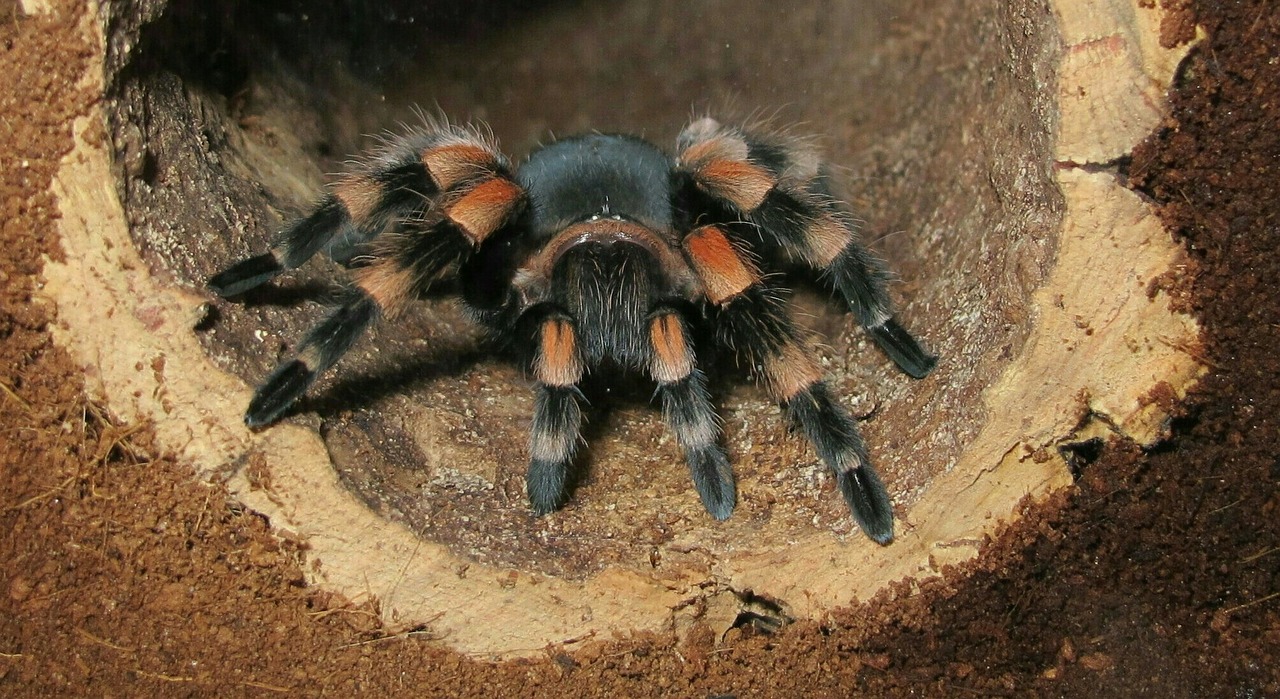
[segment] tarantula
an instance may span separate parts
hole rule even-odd
[[[888,356],[911,377],[924,378],[937,362],[894,318],[886,291],[886,271],[860,244],[849,212],[830,192],[826,170],[816,150],[805,141],[765,130],[739,129],[702,117],[679,134],[674,157],[638,137],[594,133],[553,141],[514,168],[485,129],[433,121],[386,140],[381,148],[340,179],[309,215],[283,230],[268,252],[244,260],[209,279],[209,287],[222,297],[236,296],[302,264],[322,249],[351,272],[354,281],[335,310],[306,335],[294,358],[282,362],[256,390],[244,418],[252,428],[273,423],[381,316],[392,317],[447,278],[472,318],[519,354],[536,381],[526,486],[531,506],[538,515],[554,511],[566,500],[566,475],[580,438],[583,396],[577,388],[585,373],[606,365],[647,373],[656,383],[667,424],[682,449],[702,503],[713,518],[724,520],[736,505],[735,477],[719,441],[720,429],[694,343],[734,356],[783,408],[831,470],[861,530],[882,545],[893,539],[892,506],[853,419],[834,397],[786,309],[780,272],[799,265],[833,289]]]

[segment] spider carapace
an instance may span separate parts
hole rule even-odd
[[[830,192],[825,167],[813,146],[801,139],[763,129],[737,129],[702,117],[679,135],[674,157],[639,137],[593,134],[552,141],[514,168],[483,129],[434,121],[388,140],[337,182],[311,213],[283,230],[269,251],[238,263],[209,280],[212,290],[225,297],[240,294],[300,265],[322,249],[350,270],[352,282],[337,308],[306,335],[293,358],[284,362],[258,387],[245,416],[254,428],[274,422],[380,317],[392,317],[447,278],[474,320],[523,359],[536,382],[526,481],[529,501],[539,515],[554,511],[567,499],[566,476],[579,441],[583,398],[577,386],[585,374],[606,365],[646,373],[656,384],[667,424],[680,445],[705,509],[718,520],[731,515],[737,491],[699,357],[728,354],[765,387],[830,468],[861,530],[882,545],[893,539],[892,505],[851,415],[834,396],[785,306],[782,272],[799,268],[829,287],[899,368],[917,379],[929,373],[936,361],[893,317],[885,287],[887,273],[859,242],[850,213]]]

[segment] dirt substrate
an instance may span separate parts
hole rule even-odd
[[[441,696],[706,696],[978,695],[1129,696],[1280,696],[1280,359],[1280,304],[1273,289],[1280,276],[1280,66],[1280,15],[1269,0],[1226,3],[1200,1],[1191,8],[1209,35],[1185,65],[1169,122],[1127,165],[1132,186],[1157,200],[1167,223],[1189,247],[1192,266],[1185,278],[1168,281],[1204,323],[1208,339],[1203,359],[1210,368],[1168,443],[1149,454],[1115,443],[1082,468],[1077,489],[1034,511],[990,545],[970,568],[915,590],[899,589],[820,624],[801,622],[770,635],[740,628],[723,639],[619,638],[570,656],[549,649],[545,658],[492,666],[433,645],[429,630],[386,637],[370,610],[304,587],[295,545],[277,540],[259,517],[230,505],[225,491],[195,483],[184,465],[152,451],[146,426],[119,426],[83,396],[78,372],[47,335],[48,312],[32,303],[44,256],[58,256],[50,179],[71,142],[70,122],[94,97],[73,86],[91,52],[69,25],[0,9],[0,136],[4,255],[0,262],[0,610],[0,694],[15,696],[348,695],[354,691]]]

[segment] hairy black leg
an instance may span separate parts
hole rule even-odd
[[[906,373],[915,378],[923,378],[935,367],[936,359],[894,318],[886,286],[888,275],[880,261],[874,258],[859,242],[847,215],[837,209],[835,203],[817,194],[776,189],[765,198],[760,207],[746,216],[754,225],[751,230],[763,239],[766,247],[778,247],[803,260],[840,294],[855,317],[887,355]]]
[[[398,233],[383,240],[355,271],[357,285],[340,306],[310,332],[302,342],[296,358],[279,366],[257,390],[246,414],[246,422],[252,426],[266,425],[278,419],[298,397],[308,389],[318,375],[332,366],[379,316],[381,312],[394,313],[423,292],[427,286],[460,261],[464,261],[477,249],[474,240],[450,219],[445,218],[428,230]]]
[[[211,277],[208,282],[210,289],[220,296],[227,297],[236,296],[259,286],[285,271],[299,266],[311,257],[341,230],[350,225],[350,219],[346,211],[336,197],[330,195],[308,216],[299,220],[284,230],[270,251],[244,260]]]
[[[301,344],[295,358],[283,363],[274,370],[255,392],[245,416],[246,423],[253,427],[267,425],[278,419],[311,385],[318,375],[332,367],[350,348],[359,337],[384,311],[394,313],[410,300],[421,294],[425,286],[454,264],[467,258],[475,249],[473,242],[447,218],[435,228],[392,238],[382,251],[386,256],[370,256],[356,272],[358,286],[349,292],[339,307],[310,331]]]
[[[580,393],[576,387],[539,385],[536,390],[534,412],[530,440],[530,460],[526,476],[526,487],[531,506],[537,515],[545,515],[559,508],[567,499],[567,473],[576,450],[582,418],[579,401]]]
[[[856,241],[851,240],[844,250],[832,261],[825,271],[825,275],[846,301],[860,324],[869,332],[877,344],[906,374],[918,379],[927,376],[936,365],[937,358],[926,350],[893,316],[885,289],[886,272]]]
[[[719,431],[714,410],[707,391],[705,375],[695,369],[681,381],[660,384],[657,391],[662,399],[665,420],[683,450],[694,483],[704,507],[716,520],[725,520],[731,515],[736,503],[735,479],[727,457],[717,442]]]
[[[369,296],[354,290],[343,304],[309,332],[300,347],[296,357],[279,365],[256,390],[245,415],[245,423],[252,427],[260,427],[276,421],[310,386],[318,375],[333,366],[340,357],[345,354],[365,330],[378,317],[378,306]]]
[[[567,473],[576,450],[582,418],[577,384],[582,378],[584,367],[574,327],[568,316],[557,311],[542,320],[538,329],[532,367],[538,381],[530,439],[530,459],[526,477],[527,492],[533,510],[540,516],[558,508],[567,498]]]
[[[247,259],[210,278],[209,287],[221,296],[232,296],[249,290],[288,270],[296,268],[326,247],[331,258],[347,266],[364,249],[364,245],[398,222],[412,226],[443,202],[447,215],[466,228],[477,243],[486,235],[494,212],[504,213],[516,200],[515,185],[494,187],[490,179],[510,180],[510,164],[481,131],[434,121],[386,141],[333,186],[332,190],[309,215],[281,231],[268,252]]]
[[[884,545],[893,539],[892,507],[887,491],[873,468],[855,421],[833,398],[820,370],[803,348],[800,334],[785,312],[785,305],[775,292],[757,284],[722,304],[716,316],[718,344],[733,351],[740,360],[783,406],[788,416],[812,444],[819,456],[836,474],[838,485],[858,524],[870,538]]]
[[[665,419],[683,451],[696,488],[707,512],[720,521],[730,517],[736,503],[736,488],[733,473],[727,457],[718,444],[719,430],[714,409],[707,390],[705,376],[694,364],[695,357],[681,316],[673,310],[661,310],[651,316],[649,327],[650,352],[649,372],[658,383],[657,393],[662,400]]]
[[[256,392],[246,415],[246,422],[255,427],[277,420],[311,384],[319,373],[328,369],[349,349],[362,332],[383,312],[393,314],[420,294],[443,274],[469,258],[491,233],[503,225],[521,201],[522,192],[513,182],[496,176],[463,182],[431,221],[419,227],[400,230],[376,240],[355,270],[357,286],[343,304],[305,337],[296,358],[279,366]],[[349,193],[355,202],[377,197],[378,202],[387,200],[377,187],[363,191],[363,200]]]
[[[711,119],[700,119],[687,127],[678,140],[677,164],[684,179],[676,196],[687,217],[709,216],[734,237],[750,244],[762,252],[794,258],[818,273],[839,292],[856,318],[888,356],[906,373],[920,379],[933,369],[937,360],[894,318],[886,289],[887,274],[882,265],[859,243],[852,217],[830,193],[826,173],[810,144],[782,135],[750,132],[723,126]],[[779,265],[766,260],[766,267]]]
[[[298,268],[323,248],[330,247],[330,257],[343,264],[349,263],[358,246],[377,237],[394,221],[419,216],[439,192],[415,151],[406,146],[392,158],[380,162],[368,172],[349,175],[335,185],[333,194],[327,195],[309,215],[293,223],[280,233],[268,252],[248,258],[209,279],[210,289],[222,296],[235,296],[256,287],[285,271]]]
[[[885,486],[872,466],[856,423],[844,408],[834,401],[825,382],[817,382],[789,398],[784,405],[790,419],[807,437],[819,455],[835,472],[838,486],[861,529],[876,542],[887,545],[893,538],[893,517],[892,506]]]

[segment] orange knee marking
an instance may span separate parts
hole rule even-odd
[[[806,249],[804,253],[805,258],[814,266],[820,268],[825,268],[847,247],[852,240],[852,232],[834,217],[828,214],[824,214],[810,225],[805,232]]]
[[[743,139],[726,135],[717,135],[705,140],[695,143],[684,150],[680,155],[680,162],[685,165],[696,168],[712,160],[747,161],[749,150],[746,143]]]
[[[667,313],[653,319],[650,325],[650,338],[655,351],[649,372],[658,383],[671,383],[684,379],[693,371],[693,357],[691,349],[686,340],[682,324],[675,314]]]
[[[372,265],[357,269],[354,275],[358,286],[367,294],[389,315],[395,315],[406,305],[410,298],[414,281],[412,271],[400,267],[394,262],[385,259]]]
[[[375,181],[363,175],[350,175],[339,181],[334,188],[334,194],[346,210],[350,218],[358,224],[364,222],[376,207],[383,195],[382,187]]]
[[[539,382],[552,386],[572,386],[580,381],[584,369],[577,350],[573,327],[564,319],[549,319],[543,323],[540,335],[540,349],[535,362],[535,373]]]
[[[822,379],[822,373],[806,351],[796,344],[786,344],[778,354],[771,357],[764,362],[764,378],[767,389],[776,401],[785,402]]]
[[[743,258],[717,226],[704,226],[693,231],[685,238],[683,244],[690,262],[702,283],[709,301],[718,305],[742,292],[759,281],[759,275]]]
[[[777,182],[768,171],[745,160],[730,160],[716,159],[709,161],[696,171],[698,180],[710,193],[725,198],[742,212],[750,212],[757,208]]]
[[[421,159],[439,189],[443,191],[449,189],[462,180],[488,172],[492,172],[497,163],[497,158],[491,150],[481,145],[470,143],[455,143],[425,150],[421,155]]]
[[[510,180],[495,177],[481,183],[463,195],[448,208],[448,216],[455,223],[477,244],[481,242],[504,223],[523,193],[522,189]]]
[[[749,146],[743,138],[731,132],[718,133],[691,145],[679,154],[679,161],[682,166],[692,171],[700,184],[712,194],[728,200],[741,211],[748,212],[758,207],[768,193],[776,184],[776,179],[765,169],[749,161]]]

